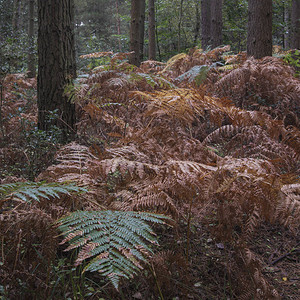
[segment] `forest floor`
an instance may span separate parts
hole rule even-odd
[[[2,84],[0,115],[0,184],[21,181],[73,181],[93,187],[88,200],[73,201],[72,209],[95,209],[94,201],[106,209],[154,211],[167,214],[175,220],[173,228],[156,228],[160,246],[139,275],[128,281],[123,281],[118,292],[104,279],[97,274],[88,273],[84,276],[70,265],[74,259],[63,252],[59,245],[50,271],[39,256],[26,257],[27,249],[21,249],[27,239],[36,244],[43,243],[33,227],[23,237],[21,231],[14,232],[12,227],[19,222],[8,216],[14,214],[20,219],[25,213],[16,206],[1,211],[0,225],[1,243],[0,299],[150,299],[275,299],[298,300],[300,293],[300,214],[299,149],[300,142],[299,121],[300,110],[299,103],[300,85],[294,70],[275,57],[258,61],[248,60],[242,55],[227,57],[228,64],[218,70],[214,63],[226,60],[222,54],[227,50],[220,47],[219,51],[206,53],[196,51],[174,58],[166,64],[148,62],[134,69],[123,60],[127,54],[113,58],[109,67],[99,67],[75,86],[78,121],[78,135],[75,142],[65,145],[59,128],[55,127],[47,134],[37,129],[36,79],[28,79],[22,74],[7,75]],[[66,212],[59,212],[61,204],[46,209],[36,204],[38,215],[53,220]],[[76,157],[80,154],[80,173],[76,170],[75,147]],[[16,255],[8,241],[15,243],[19,247]],[[67,162],[66,155],[74,155],[74,164]],[[17,235],[4,243],[7,234]],[[12,222],[8,230],[7,219]]]

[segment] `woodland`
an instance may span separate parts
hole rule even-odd
[[[275,299],[298,300],[300,295],[300,0],[130,0],[0,0],[0,299],[42,299],[155,300],[222,299],[226,300]]]

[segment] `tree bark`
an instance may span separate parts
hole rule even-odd
[[[116,15],[117,21],[116,19],[117,23],[117,33],[119,37],[118,38],[118,42],[119,52],[121,52],[121,41],[120,37],[121,31],[121,25],[119,11],[119,0],[116,0]]]
[[[183,4],[184,0],[181,0],[180,5],[179,21],[178,24],[178,40],[177,51],[180,52],[181,48],[181,29],[183,14]]]
[[[149,54],[149,60],[155,60],[156,58],[156,52],[155,33],[155,0],[149,0],[149,23],[148,27],[149,45],[149,50],[148,48]]]
[[[248,0],[248,24],[247,47],[247,55],[256,58],[261,58],[265,56],[272,56],[272,0]]]
[[[27,74],[29,78],[34,78],[36,75],[35,61],[34,50],[34,12],[35,0],[29,0],[29,14],[28,33],[28,58],[27,56],[28,63],[28,74]]]
[[[145,24],[145,11],[146,5],[145,0],[140,0],[141,2],[140,22],[140,26],[139,31],[140,36],[139,40],[140,44],[140,61],[142,61],[144,57],[144,42]]]
[[[194,44],[196,47],[197,43],[199,34],[200,26],[200,16],[199,5],[199,1],[197,0],[195,0],[196,12],[195,28],[194,37]]]
[[[292,3],[291,22],[291,48],[296,49],[300,49],[300,0],[293,0]]]
[[[222,8],[223,0],[211,0],[211,29],[210,27],[211,33],[211,42],[212,48],[216,48],[222,44],[222,24],[223,26],[222,17]]]
[[[140,19],[141,5],[141,1],[139,0],[132,0],[131,3],[131,16],[130,37],[130,51],[133,51],[134,53],[130,55],[129,60],[130,63],[134,65],[139,66],[140,64],[140,31],[139,33],[141,18]]]
[[[210,44],[210,38],[211,40],[210,34],[211,28],[210,30],[211,24],[211,11],[210,0],[201,0],[201,45],[203,49],[206,49]]]
[[[15,33],[19,30],[20,20],[21,1],[22,0],[14,0],[14,9],[12,23],[13,32]]]
[[[284,3],[284,4],[283,20],[284,24],[283,45],[284,49],[288,49],[290,44],[289,29],[290,13],[289,6],[286,0]]]
[[[38,128],[44,130],[50,130],[52,125],[56,125],[61,128],[66,134],[74,132],[75,126],[75,105],[70,102],[70,97],[65,93],[65,89],[72,84],[72,79],[76,77],[74,37],[74,30],[73,26],[74,14],[73,0],[38,0],[38,22],[39,26],[38,33]],[[54,120],[49,118],[49,112],[57,110],[59,117]]]

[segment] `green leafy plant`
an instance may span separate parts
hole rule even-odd
[[[69,242],[70,246],[64,251],[79,248],[79,252],[75,264],[76,266],[80,265],[87,259],[92,258],[85,267],[83,271],[97,271],[109,279],[116,289],[118,289],[120,278],[130,279],[142,267],[141,262],[146,262],[146,258],[152,251],[149,245],[152,244],[159,245],[152,229],[147,223],[148,222],[159,224],[164,224],[169,218],[163,215],[141,212],[108,211],[78,211],[65,216],[58,221],[59,227],[65,237],[61,244]]]
[[[291,51],[286,55],[284,56],[283,60],[287,63],[295,68],[296,70],[295,76],[298,77],[299,77],[300,73],[300,51],[296,49]]]
[[[84,192],[88,191],[85,188],[79,187],[73,184],[63,184],[53,183],[37,182],[39,183],[31,182],[19,182],[15,183],[4,184],[0,185],[0,198],[1,202],[5,202],[7,200],[13,200],[25,202],[30,203],[33,201],[32,200],[39,202],[41,198],[48,199],[48,200],[52,197],[58,197],[62,194],[69,194],[72,192]]]

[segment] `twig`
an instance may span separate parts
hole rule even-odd
[[[292,250],[286,253],[278,258],[269,264],[272,265],[273,265],[280,261],[288,256],[297,252],[299,252],[300,254],[300,248],[293,248]],[[296,246],[297,247],[299,244],[296,245]]]
[[[3,139],[4,138],[4,134],[3,121],[2,108],[4,100],[3,89],[4,78],[1,78],[0,76],[0,128],[2,135]]]

